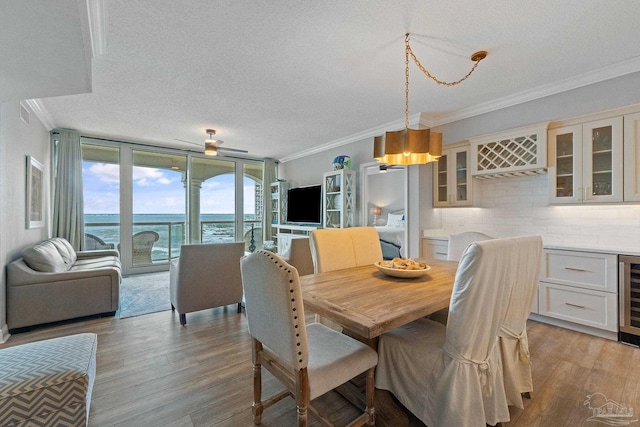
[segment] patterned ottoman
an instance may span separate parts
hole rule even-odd
[[[86,426],[88,421],[91,394],[96,372],[97,334],[86,333],[36,342],[0,350],[0,426]]]

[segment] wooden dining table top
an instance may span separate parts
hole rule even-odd
[[[408,279],[388,276],[381,272],[373,265],[369,265],[302,276],[300,278],[305,309],[327,318],[363,338],[372,339],[397,327],[448,307],[455,278],[458,262],[428,259],[427,263],[431,267],[427,274],[418,278]]]

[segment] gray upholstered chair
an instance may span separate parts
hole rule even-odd
[[[159,236],[157,232],[149,230],[134,233],[132,240],[133,265],[137,265],[152,264],[152,250],[154,243],[159,240]]]
[[[310,246],[310,242],[308,237],[304,237],[291,239],[290,245],[288,251],[281,256],[284,260],[297,269],[300,276],[314,273],[314,268]]]
[[[240,267],[240,260],[244,253],[244,242],[228,243],[182,245],[180,257],[171,261],[170,268],[170,298],[172,309],[178,311],[181,325],[186,325],[186,313],[233,304],[237,304],[239,313],[241,311],[243,294]]]
[[[299,427],[307,426],[308,411],[321,420],[325,419],[310,405],[311,401],[361,374],[366,373],[366,409],[349,426],[374,425],[374,370],[377,363],[377,354],[371,347],[317,323],[306,325],[301,287],[297,270],[272,252],[258,251],[242,259],[241,265],[248,326],[252,341],[254,388],[254,424],[260,424],[264,410],[290,394],[296,401]],[[261,394],[261,367],[268,369],[272,374],[286,385],[287,389],[263,401]]]

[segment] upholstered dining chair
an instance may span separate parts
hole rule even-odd
[[[244,243],[239,241],[234,243],[225,243],[182,245],[180,256],[170,262],[170,298],[172,309],[178,311],[181,325],[186,325],[186,313],[224,306],[237,303],[237,312],[241,313],[243,294],[240,267],[240,260],[244,253]]]
[[[454,426],[463,427],[483,427],[510,420],[501,367],[498,334],[507,314],[507,308],[515,283],[522,281],[529,283],[533,278],[541,247],[540,237],[517,237],[472,243],[463,254],[458,267],[449,308],[449,318],[446,326],[423,318],[382,335],[378,344],[379,362],[376,374],[376,388],[390,390],[404,406],[430,427]]]
[[[508,404],[524,410],[522,395],[529,397],[533,389],[531,366],[526,326],[533,302],[537,295],[538,279],[542,254],[542,241],[540,240],[538,251],[527,255],[538,261],[537,263],[520,261],[522,268],[528,271],[521,271],[521,279],[515,282],[510,298],[505,319],[498,333],[502,364],[505,390]]]
[[[374,227],[353,227],[340,229],[317,229],[310,232],[310,245],[314,268],[316,273],[372,264],[383,260],[383,256],[378,233]]]
[[[493,238],[481,232],[463,232],[458,234],[450,235],[448,242],[448,251],[447,258],[448,260],[459,261],[464,251],[472,243],[491,239]]]
[[[159,236],[157,232],[149,230],[145,230],[134,234],[132,238],[132,243],[133,265],[137,265],[152,264],[152,250],[154,243],[159,240]]]
[[[296,268],[300,276],[314,273],[314,269],[310,246],[310,241],[308,237],[304,237],[300,238],[293,238],[286,253],[281,255],[284,260],[291,265]]]
[[[298,271],[272,252],[260,250],[243,258],[241,262],[242,279],[245,295],[246,313],[249,332],[252,338],[252,350],[254,385],[254,396],[253,411],[255,424],[261,424],[263,411],[290,394],[296,400],[298,427],[306,427],[308,422],[309,411],[327,426],[332,424],[309,403],[316,398],[357,376],[366,372],[366,410],[348,425],[353,426],[374,425],[374,371],[377,361],[377,354],[371,347],[317,323],[306,325],[302,295]],[[263,401],[261,393],[262,366],[287,386],[286,390]]]

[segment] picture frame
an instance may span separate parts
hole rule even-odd
[[[27,229],[44,227],[45,221],[45,195],[44,190],[45,170],[44,165],[31,156],[26,156],[26,227]]]

